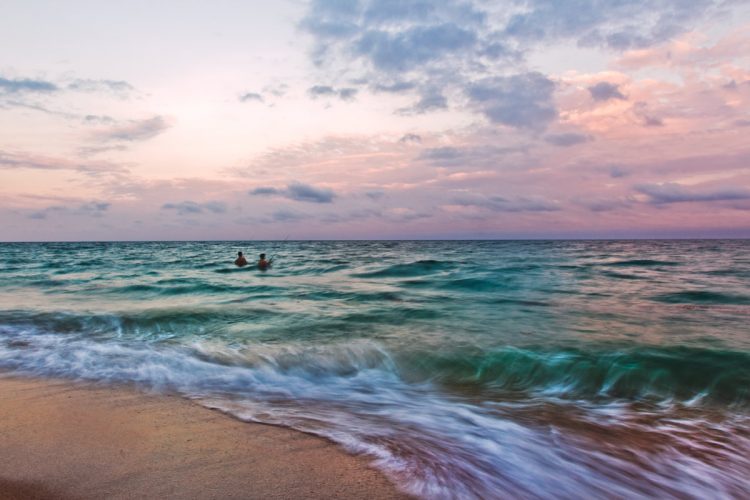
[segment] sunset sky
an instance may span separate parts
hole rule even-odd
[[[119,240],[475,238],[750,237],[750,0],[613,0],[443,1],[369,0],[52,2],[0,0],[0,241],[71,240]]]

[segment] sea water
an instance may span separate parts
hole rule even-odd
[[[404,491],[427,498],[567,498],[614,497],[747,498],[750,493],[750,241],[517,241],[385,242],[255,242],[0,244],[0,368],[5,374],[64,378],[108,384],[132,384],[145,390],[175,392],[244,420],[276,424],[324,436],[351,452],[367,456]],[[272,269],[237,268],[231,263],[239,249],[251,257],[263,251],[275,259]]]

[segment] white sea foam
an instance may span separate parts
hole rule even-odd
[[[554,491],[557,498],[572,498],[583,494],[639,496],[645,487],[686,496],[724,494],[730,497],[749,483],[734,472],[750,466],[749,451],[746,422],[733,430],[729,422],[719,430],[737,440],[723,451],[722,462],[705,462],[669,447],[652,453],[634,448],[643,464],[609,451],[587,436],[572,436],[549,417],[529,418],[523,407],[503,408],[447,393],[428,382],[410,383],[401,378],[396,362],[386,350],[371,340],[327,345],[266,344],[234,346],[215,340],[182,344],[153,344],[93,341],[81,335],[50,334],[27,328],[1,327],[0,332],[0,366],[18,373],[114,383],[133,383],[149,391],[176,391],[209,407],[218,408],[241,419],[282,425],[327,437],[352,452],[366,455],[406,491],[425,498],[486,498],[495,496],[544,497]],[[536,401],[548,410],[565,411],[564,406]],[[702,432],[701,424],[696,422],[693,431]],[[671,429],[660,429],[669,437]],[[630,425],[621,418],[618,425]],[[673,431],[677,437],[684,427]],[[601,422],[601,415],[590,422]]]

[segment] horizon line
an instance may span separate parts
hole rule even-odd
[[[199,239],[129,240],[14,240],[0,241],[0,244],[34,244],[71,243],[240,243],[261,242],[288,243],[297,242],[475,242],[492,241],[496,242],[567,241],[750,241],[750,237],[579,237],[559,238],[551,237],[545,238],[538,238],[413,238],[399,238],[347,239],[343,238],[319,239]]]

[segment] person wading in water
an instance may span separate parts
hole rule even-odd
[[[246,259],[241,251],[240,252],[239,250],[237,259],[233,262],[239,267],[243,267],[247,265],[248,263]]]
[[[259,260],[257,264],[258,268],[262,270],[264,270],[270,267],[272,262],[272,258],[271,260],[266,260],[266,254],[262,252],[259,256]]]

